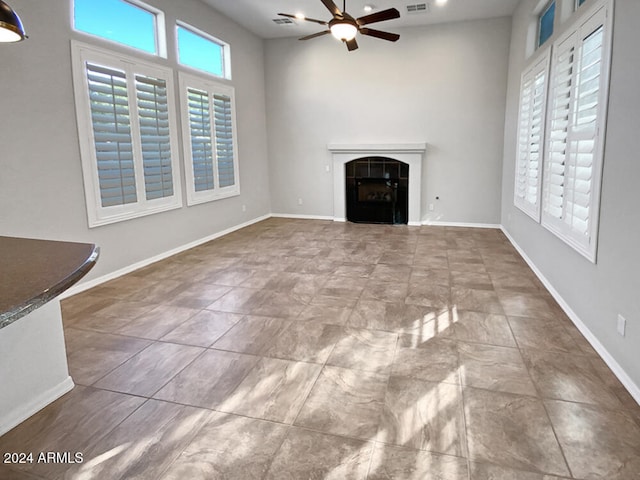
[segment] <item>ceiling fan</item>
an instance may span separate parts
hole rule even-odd
[[[300,14],[296,15],[281,13],[277,14],[285,17],[298,19],[316,23],[327,26],[329,29],[300,38],[299,40],[307,40],[328,34],[332,35],[345,43],[349,51],[357,49],[358,45],[355,37],[357,33],[394,42],[401,37],[397,34],[372,29],[365,26],[367,25],[400,17],[400,13],[397,9],[393,8],[370,14],[356,19],[346,12],[346,0],[344,0],[342,12],[332,0],[321,0],[327,9],[332,13],[333,17],[329,22],[306,17]]]

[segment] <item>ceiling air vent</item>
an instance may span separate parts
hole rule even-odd
[[[428,4],[424,3],[418,3],[420,4],[415,4],[407,5],[406,8],[408,13],[413,14],[421,13],[425,13],[429,11],[429,7]]]
[[[278,25],[295,25],[295,24],[291,19],[287,18],[277,18],[273,19],[273,22]]]

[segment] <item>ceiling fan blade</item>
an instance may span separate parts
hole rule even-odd
[[[332,0],[321,0],[322,2],[329,11],[335,16],[340,16],[343,14],[340,10]]]
[[[400,35],[393,33],[386,32],[368,28],[361,28],[360,31],[361,35],[366,35],[382,39],[393,42],[397,41],[400,37]]]
[[[354,38],[348,41],[345,41],[346,45],[347,45],[348,51],[352,51],[358,49],[358,45],[356,39]]]
[[[393,19],[399,18],[400,14],[398,10],[394,8],[389,9],[361,17],[356,20],[358,24],[362,26],[365,25],[383,21]]]
[[[303,17],[305,18],[300,18],[294,15],[282,13],[278,13],[278,15],[298,20],[302,20],[317,23],[322,25],[326,25],[329,23],[328,22],[311,18]]]
[[[307,40],[325,35],[331,33],[330,30],[325,30],[327,31],[324,31],[313,34],[303,37],[299,38],[299,40]]]

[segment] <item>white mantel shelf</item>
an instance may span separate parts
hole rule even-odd
[[[403,143],[399,144],[329,144],[327,149],[333,153],[360,153],[365,152],[388,153],[394,153],[398,152],[407,153],[424,153],[427,147],[427,143]]]
[[[334,185],[334,221],[346,221],[346,184],[345,165],[350,161],[361,158],[382,155],[409,164],[408,207],[408,225],[421,226],[422,219],[421,204],[422,182],[422,165],[427,147],[427,143],[413,143],[381,144],[330,144],[326,147],[331,152],[333,159]]]

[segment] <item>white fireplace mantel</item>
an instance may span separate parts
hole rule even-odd
[[[422,176],[422,165],[427,147],[427,143],[404,143],[402,144],[328,144],[328,150],[332,153],[333,159],[334,185],[334,221],[346,221],[346,181],[345,164],[353,160],[365,157],[378,156],[384,156],[409,164],[408,225],[421,226],[422,218],[421,206]]]

